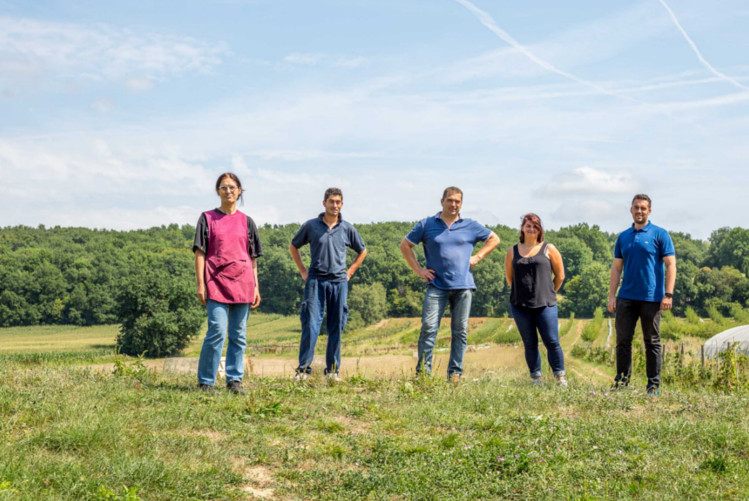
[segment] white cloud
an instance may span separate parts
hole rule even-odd
[[[116,107],[116,103],[114,100],[107,98],[98,98],[91,103],[91,108],[101,113],[106,113],[112,110]]]
[[[0,82],[18,86],[30,82],[42,85],[56,79],[94,82],[109,81],[124,81],[140,90],[145,89],[144,82],[161,79],[187,72],[207,72],[220,63],[227,50],[223,45],[206,43],[191,38],[152,33],[145,33],[103,25],[84,25],[5,16],[0,18]]]
[[[547,195],[553,194],[561,196],[597,196],[609,194],[622,194],[636,191],[638,183],[629,172],[608,172],[595,169],[587,166],[583,166],[555,176],[553,181],[540,188],[539,193]]]
[[[154,81],[149,78],[131,78],[126,80],[125,85],[130,89],[136,91],[142,91],[149,90],[154,87]]]

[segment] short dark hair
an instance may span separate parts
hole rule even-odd
[[[236,174],[229,172],[225,172],[220,175],[217,179],[215,188],[218,193],[222,180],[227,177],[233,180],[242,191],[238,198],[243,204],[243,192],[241,182]]]
[[[343,197],[342,190],[336,187],[329,187],[325,192],[324,197],[324,201],[326,201],[332,196],[340,196],[343,201]]]
[[[643,200],[648,202],[648,207],[652,209],[652,204],[651,200],[649,196],[645,194],[637,194],[633,197],[632,201],[632,205],[634,204],[636,200]]]
[[[524,233],[522,229],[526,222],[529,221],[535,227],[538,232],[537,242],[543,242],[544,238],[544,232],[541,220],[539,216],[533,213],[529,213],[524,215],[521,223],[521,227],[519,235],[519,239],[520,243],[524,243],[525,237]]]
[[[463,193],[461,189],[455,186],[451,186],[446,188],[443,192],[442,200],[446,199],[449,194],[454,193],[459,193],[461,197],[461,202],[463,197]]]

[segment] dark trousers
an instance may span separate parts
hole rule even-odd
[[[628,384],[631,378],[632,366],[632,344],[637,320],[640,318],[646,355],[646,369],[648,381],[648,387],[658,387],[660,383],[661,363],[661,343],[659,331],[661,317],[660,302],[639,301],[621,298],[617,298],[615,323],[616,331],[616,348],[617,374],[615,380],[624,384]]]

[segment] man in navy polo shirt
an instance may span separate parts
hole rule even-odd
[[[463,359],[467,343],[467,328],[473,291],[477,288],[470,270],[490,253],[500,242],[499,237],[486,227],[471,219],[459,217],[464,194],[458,187],[447,187],[441,200],[442,211],[417,223],[400,244],[400,250],[411,269],[428,283],[423,305],[422,326],[418,344],[418,355],[417,372],[431,372],[433,352],[441,318],[449,302],[451,311],[451,351],[447,372],[449,380],[458,381],[463,373]],[[421,268],[412,248],[420,243],[424,244],[426,268]],[[478,253],[472,256],[473,249],[479,241],[487,242]]]
[[[325,209],[319,216],[304,223],[293,238],[289,249],[292,257],[302,277],[306,281],[300,315],[302,327],[298,367],[295,378],[301,380],[307,379],[310,373],[316,344],[326,307],[327,307],[327,333],[328,337],[325,374],[330,380],[339,381],[338,373],[341,363],[340,353],[342,332],[345,326],[348,314],[347,300],[348,282],[363,261],[367,253],[364,242],[355,227],[343,219],[340,212],[343,204],[343,198],[341,190],[337,188],[328,188],[324,195],[323,205]],[[310,243],[311,259],[309,270],[304,266],[299,250],[306,243]],[[346,268],[346,247],[352,248],[358,255],[350,267]]]
[[[674,246],[667,231],[649,222],[648,218],[652,211],[650,197],[639,193],[633,199],[630,211],[634,221],[632,227],[619,234],[615,245],[614,260],[610,276],[608,310],[616,314],[615,323],[617,338],[616,352],[617,356],[617,373],[614,386],[628,386],[632,369],[631,347],[637,319],[641,322],[646,353],[647,391],[650,396],[658,396],[659,392],[661,365],[661,343],[659,333],[661,311],[671,309],[676,276],[676,260]],[[621,276],[621,286],[617,294]]]

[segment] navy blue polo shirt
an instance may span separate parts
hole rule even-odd
[[[417,245],[423,242],[426,261],[426,267],[435,271],[435,277],[429,284],[444,290],[471,289],[475,290],[476,286],[470,268],[470,258],[476,244],[480,241],[487,241],[491,234],[491,230],[471,219],[458,218],[448,229],[447,225],[438,212],[435,216],[424,219],[417,223],[411,231],[405,237],[410,243]]]
[[[634,226],[620,233],[616,241],[614,253],[615,258],[623,259],[623,266],[622,283],[617,296],[626,299],[655,302],[660,302],[664,296],[665,288],[665,277],[663,257],[675,255],[675,250],[670,236],[666,230],[649,222],[644,228],[637,230]]]
[[[339,282],[347,280],[346,253],[346,247],[350,247],[359,254],[365,250],[365,243],[353,225],[343,220],[340,214],[337,223],[330,229],[323,219],[323,212],[317,218],[311,219],[304,223],[293,238],[291,244],[298,249],[308,243],[310,244],[311,260],[308,270],[308,276],[323,281]]]

